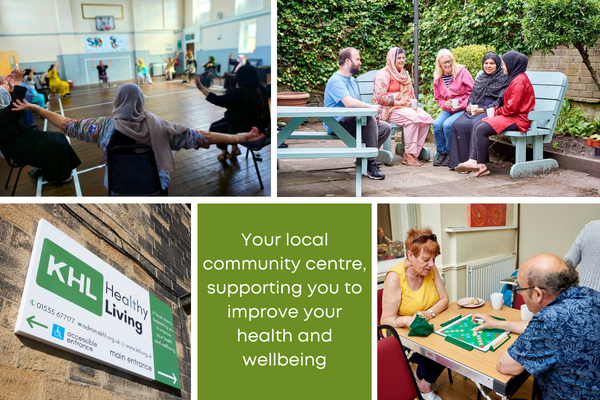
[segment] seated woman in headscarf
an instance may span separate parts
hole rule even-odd
[[[506,88],[500,96],[499,104],[494,108],[495,116],[491,118],[486,117],[474,126],[469,160],[461,165],[465,168],[476,170],[469,174],[468,178],[474,178],[490,174],[486,164],[488,158],[489,136],[502,133],[504,131],[516,131],[525,132],[529,129],[531,122],[527,119],[528,113],[535,108],[535,96],[533,87],[525,72],[527,68],[528,60],[524,54],[514,51],[509,51],[502,56],[503,61],[502,68],[507,77]],[[459,170],[460,165],[454,169]]]
[[[135,56],[136,61],[135,64],[137,68],[138,74],[138,78],[142,81],[145,77],[149,85],[153,83],[147,67],[143,60],[136,57]]]
[[[194,53],[190,50],[188,51],[187,51],[185,56],[186,62],[186,68],[182,73],[182,79],[183,79],[182,83],[188,83],[190,79],[190,75],[194,75],[196,71],[196,66],[197,66],[196,62],[194,58]]]
[[[144,99],[141,89],[136,84],[127,83],[120,86],[116,93],[113,103],[113,117],[102,117],[73,120],[31,104],[17,100],[15,110],[28,110],[37,113],[59,128],[64,134],[86,142],[97,143],[106,161],[107,158],[107,147],[113,134],[118,132],[138,142],[149,144],[154,153],[163,190],[170,186],[170,178],[169,173],[174,170],[175,166],[172,150],[207,148],[212,144],[219,144],[224,143],[233,144],[249,142],[261,139],[264,135],[259,134],[256,128],[250,127],[249,132],[238,134],[234,136],[208,132],[202,130],[190,129],[183,125],[171,122],[163,119],[154,114],[144,110]],[[105,176],[105,186],[107,186],[107,176]]]
[[[460,164],[468,160],[471,147],[471,138],[474,125],[487,116],[486,109],[498,106],[501,93],[507,86],[506,82],[507,78],[502,69],[500,56],[494,52],[487,52],[484,56],[482,61],[483,71],[477,78],[475,82],[470,96],[468,100],[468,105],[465,113],[458,118],[452,125],[449,168],[454,169]],[[466,167],[462,166],[456,171],[461,172],[467,171]]]
[[[161,55],[161,57],[167,64],[164,71],[165,75],[165,80],[168,81],[173,80],[175,73],[175,61],[173,57],[169,57],[168,60],[164,58],[165,57]],[[175,59],[177,59],[179,52],[178,50],[175,55]]]
[[[405,51],[401,48],[395,47],[390,49],[387,55],[386,67],[379,71],[374,79],[373,98],[373,103],[382,105],[379,119],[403,126],[404,134],[405,148],[403,164],[417,167],[422,165],[418,158],[433,120],[429,114],[420,108],[412,109],[411,104],[411,99],[415,99],[412,83],[408,72],[404,69],[405,61]]]
[[[257,69],[250,65],[244,65],[237,70],[237,87],[219,96],[207,90],[197,77],[195,81],[199,90],[206,96],[208,101],[218,106],[226,108],[223,118],[211,124],[209,129],[214,132],[220,132],[233,135],[237,133],[246,131],[253,127],[257,127],[260,132],[264,132],[269,127],[270,121],[270,116],[266,89],[259,82]],[[236,157],[242,153],[236,144],[232,144],[232,153],[227,153],[227,143],[217,145],[223,152],[218,157],[219,161]]]
[[[216,73],[215,57],[211,55],[209,58],[208,62],[200,66],[204,66],[204,72],[200,76],[200,81],[205,88],[210,88],[213,79]]]
[[[0,148],[3,154],[17,163],[23,165],[29,165],[40,168],[44,179],[49,182],[62,182],[71,180],[71,171],[82,163],[63,134],[52,132],[41,132],[21,118],[24,109],[16,107],[14,103],[26,102],[25,97],[28,89],[21,86],[22,77],[25,72],[18,67],[5,79],[8,89],[0,85]],[[36,108],[43,109],[42,107],[35,105]]]
[[[59,96],[63,98],[69,96],[70,88],[69,83],[65,81],[60,80],[58,74],[58,69],[60,68],[61,62],[54,64],[52,64],[48,70],[49,87],[52,92],[58,91]]]

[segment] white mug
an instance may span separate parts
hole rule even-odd
[[[493,309],[497,311],[501,309],[502,308],[503,298],[504,297],[502,293],[492,293],[490,297],[492,306]]]
[[[521,305],[521,316],[522,320],[528,320],[532,319],[533,315],[533,314],[528,308],[526,304],[522,304],[524,305]]]
[[[479,105],[473,104],[471,106],[471,114],[474,115],[475,115],[479,107],[477,106]]]
[[[451,99],[451,102],[452,108],[458,108],[459,102],[458,104],[458,99]]]
[[[495,109],[493,108],[490,108],[486,109],[486,110],[488,118],[493,118],[495,115]]]
[[[415,111],[418,107],[418,103],[417,99],[410,99],[411,105],[411,106]]]

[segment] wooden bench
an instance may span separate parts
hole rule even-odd
[[[533,86],[535,94],[535,109],[528,114],[528,118],[531,122],[530,129],[524,133],[517,131],[505,131],[502,135],[509,137],[515,148],[515,162],[510,171],[511,178],[520,178],[552,172],[558,168],[558,163],[555,159],[543,159],[543,143],[550,143],[561,111],[568,85],[567,77],[563,73],[557,72],[547,72],[527,71],[526,73]],[[528,143],[533,145],[533,160],[526,161],[526,151]]]
[[[361,180],[363,172],[366,168],[367,158],[377,156],[378,148],[366,148],[361,142],[362,128],[366,123],[366,116],[375,116],[377,110],[370,108],[318,107],[277,107],[277,117],[293,117],[277,135],[277,159],[284,159],[342,158],[356,158],[356,196],[360,198],[362,189]],[[349,147],[331,148],[316,147],[306,148],[278,148],[286,139],[323,140],[340,140]],[[295,131],[309,117],[318,117],[333,131],[332,135],[322,132],[307,132]],[[356,116],[356,139],[349,134],[334,118],[338,116]]]
[[[392,129],[390,135],[379,152],[377,160],[387,165],[393,165],[394,156],[392,152],[391,140],[396,132],[400,132],[401,136],[401,143],[397,144],[395,151],[397,155],[403,155],[405,145],[402,126],[390,122]],[[360,97],[361,101],[370,104],[372,103],[374,81],[375,75],[380,71],[376,70],[372,70],[357,77]],[[423,147],[419,156],[419,160],[430,161],[430,153],[427,148]]]

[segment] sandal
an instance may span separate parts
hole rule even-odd
[[[417,161],[408,161],[406,165],[410,166],[411,167],[419,167],[423,165],[421,162]]]
[[[491,173],[489,172],[491,171],[487,170],[477,175],[476,175],[472,172],[470,172],[468,176],[465,178],[469,179],[473,179],[488,175]]]
[[[461,163],[453,169],[458,173],[463,172],[471,171],[475,172],[479,171],[480,168],[478,167],[472,167],[468,166],[463,163]]]
[[[218,161],[222,162],[229,158],[229,154],[227,153],[224,154],[222,153],[217,156]]]
[[[241,155],[241,150],[238,148],[226,155],[226,157],[227,159],[236,158],[236,157]]]

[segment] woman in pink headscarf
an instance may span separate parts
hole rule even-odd
[[[433,121],[432,117],[422,109],[411,107],[411,99],[415,99],[412,83],[408,72],[404,69],[405,61],[405,51],[401,48],[395,47],[390,49],[387,56],[386,67],[379,71],[374,79],[373,103],[382,105],[382,109],[378,119],[403,126],[405,146],[404,159],[403,164],[416,167],[422,165],[418,158]]]

